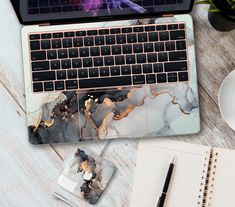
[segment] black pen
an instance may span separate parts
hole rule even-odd
[[[164,185],[162,193],[158,201],[157,206],[158,207],[163,207],[164,205],[164,204],[166,197],[168,189],[172,175],[175,163],[175,156],[174,156],[172,161],[169,167],[168,171]]]

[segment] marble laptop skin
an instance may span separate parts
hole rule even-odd
[[[60,177],[59,176],[58,182],[60,189],[57,189],[61,195],[62,194],[69,199],[73,199],[78,198],[91,204],[96,204],[103,193],[108,186],[117,168],[111,163],[89,151],[84,151],[78,148],[74,155],[65,161],[66,165],[64,170]],[[67,194],[68,191],[71,195]],[[71,198],[72,195],[76,196]]]
[[[187,45],[190,70],[190,78],[189,82],[158,84],[127,88],[111,88],[104,90],[73,91],[65,92],[33,93],[31,87],[31,81],[26,72],[25,84],[26,92],[27,114],[29,138],[30,143],[35,144],[43,144],[73,142],[90,141],[95,141],[107,139],[128,138],[139,138],[191,134],[198,133],[200,129],[199,106],[196,69],[195,56],[195,46],[192,17],[188,15],[176,15],[172,17],[164,18],[117,21],[95,23],[97,27],[104,27],[134,25],[162,23],[182,22],[186,24],[187,28]],[[24,51],[25,55],[28,52]]]

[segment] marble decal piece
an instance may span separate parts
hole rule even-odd
[[[83,199],[89,203],[93,204],[97,203],[101,195],[104,191],[113,175],[116,169],[112,164],[106,161],[95,155],[90,155],[93,153],[87,153],[82,150],[78,149],[75,154],[71,160],[67,162],[66,167],[64,171],[60,177],[58,181],[60,187],[68,192],[69,192],[78,197]]]
[[[70,142],[91,141],[96,141],[105,139],[126,138],[135,138],[178,135],[191,134],[199,132],[200,126],[199,105],[197,83],[194,37],[192,20],[189,15],[177,15],[170,18],[147,19],[112,22],[97,23],[97,27],[101,27],[148,24],[159,23],[185,22],[187,26],[187,37],[188,43],[187,47],[189,56],[190,74],[190,82],[180,83],[158,84],[139,87],[113,88],[102,90],[61,92],[34,94],[31,90],[31,81],[26,82],[26,89],[29,141],[33,144],[44,144]]]

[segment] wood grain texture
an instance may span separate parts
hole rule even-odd
[[[38,147],[31,146],[27,140],[25,106],[23,73],[21,52],[20,33],[21,27],[8,0],[2,0],[0,10],[0,23],[1,27],[0,38],[1,42],[0,51],[0,99],[1,103],[0,112],[1,116],[0,121],[0,178],[1,182],[0,187],[0,206],[3,207],[33,207],[37,207],[42,206],[47,207],[68,206],[51,198],[56,181],[63,168],[63,160],[78,147],[91,150],[98,154],[102,153],[104,158],[113,162],[118,168],[116,175],[101,201],[102,206],[124,207],[128,207],[131,192],[138,146],[138,140],[121,140],[97,143],[92,143],[68,145],[58,145]],[[235,148],[235,133],[225,124],[219,112],[217,98],[220,85],[229,72],[235,69],[235,31],[224,33],[215,31],[210,25],[207,19],[207,6],[197,6],[192,13],[194,20],[196,40],[197,61],[202,128],[201,132],[197,135],[186,136],[182,137],[162,138],[163,139],[173,139],[193,143],[198,143],[220,147]]]

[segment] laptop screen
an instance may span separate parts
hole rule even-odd
[[[65,22],[71,20],[75,20],[78,22],[88,21],[92,19],[106,19],[115,18],[122,17],[122,18],[157,15],[158,14],[177,13],[190,10],[193,2],[193,0],[12,0],[13,5],[14,4],[15,8],[23,23],[36,22],[48,22],[62,20]]]

